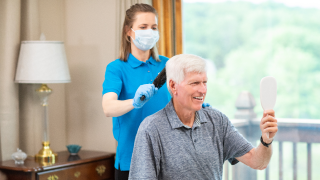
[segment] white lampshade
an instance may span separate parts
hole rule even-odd
[[[43,84],[54,83],[67,83],[71,81],[64,47],[64,43],[59,41],[22,41],[21,44],[20,52],[16,74],[15,81],[17,83],[39,83]]]

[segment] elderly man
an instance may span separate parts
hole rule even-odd
[[[224,114],[210,107],[202,108],[203,103],[207,92],[207,85],[206,64],[204,59],[194,55],[178,55],[171,58],[166,64],[167,78],[167,85],[173,99],[167,104],[165,108],[152,115],[147,117],[141,124],[136,136],[131,165],[129,179],[153,179],[176,180],[180,179],[185,180],[222,180],[223,164],[227,159],[232,165],[241,162],[255,169],[262,169],[266,168],[270,160],[272,153],[272,141],[277,131],[277,121],[274,117],[274,110],[265,111],[261,120],[260,127],[262,132],[261,143],[255,148],[239,133]],[[266,137],[269,132],[269,138]]]

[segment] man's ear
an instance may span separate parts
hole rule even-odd
[[[176,94],[177,89],[177,85],[173,80],[169,80],[169,87],[172,93],[172,94]]]

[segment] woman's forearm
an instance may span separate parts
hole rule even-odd
[[[117,96],[114,92],[114,94],[110,94],[108,93],[103,96],[102,105],[104,113],[107,117],[117,117],[122,115],[125,114],[130,111],[134,108],[132,104],[133,104],[133,100],[132,99],[124,100],[117,100]]]

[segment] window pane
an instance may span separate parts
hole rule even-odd
[[[320,98],[316,98],[320,90],[320,11],[315,8],[294,7],[275,1],[265,1],[261,3],[253,3],[249,1],[211,1],[215,3],[187,0],[183,2],[183,31],[184,53],[196,54],[210,61],[208,91],[206,101],[233,118],[235,110],[234,103],[240,91],[248,91],[252,93],[256,101],[255,113],[262,114],[259,98],[259,90],[260,80],[266,76],[272,76],[276,78],[278,85],[278,93],[276,107],[277,117],[288,118],[320,119]],[[314,5],[320,4],[316,1],[310,1]],[[299,1],[305,4],[309,1]]]

